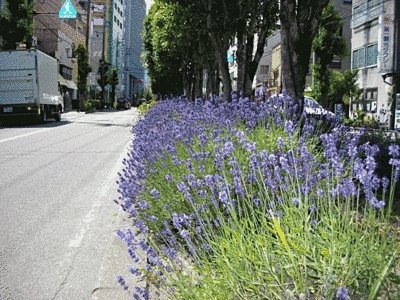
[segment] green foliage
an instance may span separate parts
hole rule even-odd
[[[148,111],[150,109],[157,104],[157,102],[153,100],[150,100],[150,102],[143,102],[138,108],[139,113],[142,113],[140,114],[145,115]]]
[[[168,282],[166,288],[172,287],[175,291],[174,298],[182,299],[335,299],[338,287],[345,286],[352,291],[351,299],[374,299],[384,291],[384,287],[392,288],[398,278],[395,274],[399,256],[399,235],[386,215],[369,208],[360,208],[352,199],[327,193],[317,196],[315,190],[297,200],[297,205],[293,201],[302,183],[296,173],[287,177],[287,188],[273,192],[265,188],[262,174],[257,175],[256,184],[246,184],[246,196],[237,201],[237,207],[219,207],[201,212],[194,204],[190,204],[177,189],[177,183],[182,180],[188,187],[190,184],[183,179],[190,174],[186,166],[174,164],[172,155],[160,154],[159,160],[151,166],[146,178],[148,188],[156,188],[162,201],[156,199],[147,192],[139,195],[152,207],[145,213],[159,218],[153,223],[148,223],[153,233],[161,229],[162,221],[171,219],[171,212],[182,213],[203,213],[202,220],[220,220],[219,227],[205,226],[203,245],[209,245],[213,252],[197,251],[185,266],[168,264],[175,267],[173,275],[167,274]],[[176,140],[176,156],[181,161],[191,160],[194,178],[199,178],[203,174],[216,174],[215,154],[198,160],[191,159],[191,153],[211,153],[221,145],[215,145],[210,137],[207,144],[202,143],[194,136],[194,142],[185,145]],[[301,159],[297,147],[298,131],[290,139],[281,128],[271,126],[267,133],[263,124],[252,131],[242,131],[248,141],[264,141],[256,148],[271,153],[277,150],[276,137],[283,137],[286,145],[280,151],[293,153],[295,159]],[[222,175],[228,187],[233,185],[230,172],[230,158],[234,158],[243,173],[242,182],[246,183],[249,161],[248,151],[237,146],[231,157],[225,157]],[[310,136],[306,144],[309,151],[320,159],[324,159],[314,137]],[[317,190],[328,191],[340,181],[338,176],[336,184],[320,178]],[[172,174],[173,182],[165,185],[166,174]],[[347,163],[343,173],[352,172],[352,163]],[[310,212],[311,205],[318,208],[316,214]],[[205,200],[194,198],[193,203],[201,203]],[[274,211],[280,213],[280,217],[272,214],[271,203]],[[239,144],[235,137],[230,136],[234,144]],[[227,208],[231,211],[228,222],[226,212]],[[254,205],[254,198],[259,198],[259,205]],[[188,226],[187,230],[196,230],[194,225]],[[158,242],[152,242],[152,246],[157,250]],[[180,121],[180,115],[175,115],[176,121]],[[171,210],[162,208],[167,204]],[[238,130],[245,130],[238,124]],[[214,129],[209,128],[209,136]],[[153,281],[158,278],[146,278]]]
[[[337,56],[343,58],[348,55],[348,51],[345,39],[341,36],[341,32],[343,25],[340,14],[335,9],[331,2],[327,7],[324,8],[320,25],[319,30],[315,38],[314,37],[312,48],[319,60],[318,64],[313,66],[313,79],[316,83],[313,89],[313,97],[325,107],[329,107],[330,104],[332,104],[329,100],[328,95],[330,84],[331,74],[328,69],[328,65],[332,62],[334,57]]]
[[[331,71],[330,81],[330,85],[328,95],[329,103],[333,103],[338,101],[342,101],[347,105],[349,104],[349,100],[352,98],[358,99],[361,94],[361,91],[356,83],[358,76],[358,69],[353,70],[346,70],[343,72],[341,72],[334,70]]]
[[[344,125],[356,127],[369,128],[377,128],[378,126],[378,122],[374,119],[370,117],[366,116],[366,114],[364,111],[358,110],[355,113],[356,117],[352,119],[345,119],[344,124]]]
[[[94,108],[98,110],[102,109],[101,108],[101,101],[99,100],[89,100],[84,103],[89,103],[91,107],[91,109],[95,109]]]
[[[91,112],[93,109],[92,102],[90,101],[84,101],[84,111],[89,112]]]
[[[320,59],[321,64],[326,65],[332,62],[334,56],[339,56],[337,57],[343,58],[348,55],[348,51],[345,39],[342,37],[341,32],[343,27],[343,23],[341,19],[340,13],[335,9],[333,4],[329,3],[324,9],[322,13],[321,24],[320,22],[319,30],[313,41],[312,48]]]
[[[179,21],[179,17],[183,14],[178,14],[179,7],[177,5],[165,4],[156,1],[151,7],[149,12],[144,21],[144,32],[143,36],[144,44],[144,58],[148,70],[152,88],[156,93],[167,94],[175,94],[182,93],[183,89],[181,72],[174,71],[181,69],[183,45],[182,21]]]
[[[111,100],[111,104],[113,107],[115,100],[115,95],[116,87],[119,83],[118,70],[116,67],[114,67],[111,74],[110,75],[108,81],[111,86],[111,91],[110,96]]]
[[[79,45],[76,50],[76,54],[78,58],[77,65],[78,76],[77,78],[78,82],[77,86],[78,88],[80,101],[82,100],[87,91],[87,79],[88,75],[92,70],[92,68],[89,63],[88,52],[88,51],[84,45],[80,44]]]
[[[145,94],[145,98],[146,102],[151,102],[149,101],[153,100],[153,97],[150,91],[151,90],[147,90]]]
[[[29,44],[31,43],[33,27],[33,1],[25,0],[7,0],[5,3],[5,7],[0,16],[0,35],[2,38],[2,42],[1,49],[6,50],[11,50],[16,49],[16,43],[26,42],[28,48],[30,48]]]

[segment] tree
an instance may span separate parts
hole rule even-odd
[[[76,54],[78,58],[77,64],[78,78],[79,105],[79,109],[83,111],[83,101],[86,96],[87,98],[87,79],[88,75],[92,70],[92,69],[89,63],[88,52],[87,48],[83,45],[81,44],[77,47]]]
[[[261,58],[263,54],[267,38],[276,27],[278,18],[279,9],[278,2],[275,0],[264,1],[256,0],[241,0],[239,3],[239,9],[240,9],[238,21],[236,26],[237,48],[236,54],[238,66],[238,72],[237,87],[239,91],[242,90],[246,96],[250,96],[252,89],[252,83],[258,67]]]
[[[311,53],[312,42],[318,31],[323,9],[328,5],[329,0],[296,0],[280,0],[280,7],[281,35],[282,41],[281,48],[282,70],[282,81],[283,87],[294,100],[299,103],[302,112],[303,106],[304,92],[306,80],[306,75],[309,68],[309,61]]]
[[[179,24],[184,24],[184,28],[189,28],[189,35],[186,35],[186,45],[191,45],[187,52],[191,58],[191,64],[187,63],[183,72],[186,86],[191,79],[193,84],[198,86],[202,76],[202,68],[207,70],[208,78],[212,78],[210,89],[214,89],[217,81],[215,78],[217,74],[221,76],[225,99],[230,101],[232,85],[227,58],[227,52],[237,39],[238,49],[236,54],[238,65],[238,85],[248,96],[251,92],[251,85],[264,50],[266,38],[275,27],[278,14],[278,0],[158,0],[161,2],[180,5],[184,10],[186,18]],[[207,53],[212,53],[213,58],[209,59]],[[218,64],[218,70],[214,67]]]
[[[334,57],[337,56],[343,59],[348,53],[348,51],[345,39],[342,37],[341,33],[343,25],[339,12],[334,8],[333,4],[329,4],[323,11],[319,30],[315,38],[314,37],[312,48],[318,58],[318,62],[313,68],[314,80],[316,81],[316,85],[313,89],[313,95],[324,107],[328,107],[328,93],[330,85],[330,73],[327,66],[332,62]]]
[[[109,64],[105,61],[101,59],[100,58],[99,64],[98,73],[100,76],[97,81],[97,82],[101,88],[101,99],[100,104],[101,102],[101,108],[105,107],[104,106],[105,87],[109,82],[109,78],[107,74],[109,70]]]
[[[177,9],[171,5],[155,1],[144,21],[144,32],[143,36],[144,44],[144,59],[148,69],[152,89],[154,93],[167,94],[179,94],[183,92],[182,81],[182,75],[179,71],[182,63],[182,58],[178,46],[180,41],[175,24],[175,15],[173,11]]]
[[[114,106],[116,86],[119,84],[118,70],[117,67],[114,67],[108,81],[111,86],[111,107],[113,107]]]
[[[354,98],[358,99],[361,94],[361,91],[356,83],[358,75],[358,69],[354,70],[348,70],[341,72],[334,70],[331,73],[330,79],[330,83],[328,95],[328,101],[331,107],[327,107],[331,110],[334,103],[338,103],[343,102],[345,106],[344,110],[346,114],[346,117],[348,117],[350,99]]]
[[[27,48],[30,48],[32,43],[33,19],[33,1],[25,0],[7,0],[5,3],[5,7],[0,17],[0,35],[2,38],[2,43],[1,48],[4,50],[11,50],[16,49],[17,44],[25,41]]]

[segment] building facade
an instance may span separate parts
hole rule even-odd
[[[266,86],[268,96],[275,94],[279,94],[281,91],[282,78],[281,65],[281,54],[280,52],[281,36],[280,30],[275,30],[267,39],[264,49],[264,54],[260,61],[257,71],[254,85],[257,87]],[[334,70],[343,71],[351,68],[351,30],[350,25],[352,9],[352,1],[344,0],[331,0],[332,3],[341,16],[343,24],[342,35],[346,42],[348,50],[348,54],[345,58],[341,59],[339,57],[335,57],[333,61],[329,66],[329,70]],[[311,66],[306,78],[306,90],[312,89],[313,84]],[[314,54],[310,58],[310,66],[314,63],[316,63],[316,58]]]
[[[35,15],[33,21],[33,35],[35,43],[34,47],[54,57],[58,60],[59,70],[58,80],[61,86],[64,100],[64,108],[69,109],[76,108],[78,103],[77,94],[77,61],[73,56],[73,50],[80,44],[84,44],[85,42],[86,14],[82,7],[77,0],[71,0],[74,7],[77,12],[77,19],[73,20],[63,20],[59,18],[58,13],[66,0],[39,0],[34,2],[34,7]]]
[[[143,22],[146,15],[146,4],[144,0],[124,0],[125,10],[125,22],[123,46],[124,50],[123,54],[124,60],[124,70],[123,74],[124,90],[124,96],[132,98],[133,93],[142,93],[144,88],[144,81],[145,73],[141,58],[143,50],[143,40],[142,38]]]
[[[110,26],[109,30],[110,34],[108,49],[109,53],[109,61],[111,65],[112,70],[115,66],[118,70],[119,84],[116,91],[117,97],[121,97],[124,95],[123,90],[124,86],[122,77],[124,65],[124,60],[122,55],[123,51],[122,43],[123,41],[124,27],[125,23],[124,4],[124,0],[113,0],[111,4],[110,11]]]
[[[395,45],[394,6],[395,1],[389,0],[355,0],[353,3],[353,10],[351,23],[352,33],[352,69],[359,69],[359,75],[357,83],[360,88],[362,93],[359,99],[352,99],[350,107],[350,115],[355,118],[360,112],[364,112],[366,116],[379,122],[381,127],[392,128],[390,127],[400,128],[400,117],[394,123],[393,114],[393,77],[389,77],[385,81],[382,75],[393,73],[395,65]]]
[[[100,77],[99,69],[101,59],[105,63],[109,63],[108,41],[110,37],[111,10],[112,10],[111,0],[91,0],[90,16],[89,43],[89,50],[90,64],[92,68],[92,72],[90,74],[90,90],[100,92],[101,90],[97,82]],[[105,93],[105,101],[108,102],[108,93]],[[106,91],[110,88],[106,87]],[[99,97],[95,95],[95,99]]]

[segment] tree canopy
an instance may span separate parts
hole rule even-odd
[[[176,91],[184,87],[187,92],[189,85],[193,87],[193,96],[201,96],[201,83],[205,70],[210,83],[209,91],[215,93],[219,84],[218,73],[221,77],[225,96],[229,100],[232,89],[232,80],[227,59],[227,52],[230,46],[236,44],[237,48],[236,54],[238,66],[238,89],[243,90],[248,96],[251,92],[251,85],[264,49],[265,42],[268,35],[275,28],[278,16],[278,2],[274,0],[263,1],[257,0],[191,0],[156,0],[151,8],[148,16],[145,21],[145,60],[149,70],[153,91],[160,90],[159,85],[160,77],[168,80],[161,80],[166,86],[170,78],[176,85],[179,79],[184,83],[180,86],[176,86]],[[176,78],[180,74],[175,74],[178,65],[182,78]]]
[[[9,50],[16,49],[18,43],[25,42],[29,48],[32,41],[33,21],[33,1],[25,0],[6,0],[5,7],[0,14],[0,37],[2,38],[2,42],[1,49],[5,50]]]
[[[346,42],[341,33],[343,25],[339,12],[334,7],[331,3],[323,10],[320,26],[317,34],[313,41],[312,48],[318,59],[317,64],[313,66],[313,78],[316,82],[316,84],[313,88],[313,97],[320,102],[324,107],[328,107],[330,103],[329,102],[328,95],[330,83],[330,72],[328,69],[329,64],[332,62],[335,56],[342,58],[346,57],[348,53]]]

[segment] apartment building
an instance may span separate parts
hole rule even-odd
[[[85,44],[86,14],[82,7],[77,0],[71,0],[74,7],[77,12],[77,19],[73,20],[64,20],[59,18],[58,13],[66,0],[36,0],[34,4],[35,15],[33,21],[33,27],[34,47],[56,58],[59,64],[59,72],[58,79],[61,85],[64,99],[64,107],[67,109],[76,108],[78,104],[77,85],[77,61],[73,56],[73,50],[80,44]]]
[[[355,117],[358,111],[363,111],[369,117],[379,122],[381,127],[392,128],[390,127],[400,128],[400,112],[396,121],[393,118],[393,88],[394,80],[392,76],[388,76],[384,81],[382,75],[394,73],[395,64],[395,26],[394,17],[395,1],[389,0],[355,0],[353,3],[353,10],[351,23],[352,33],[352,69],[359,69],[359,75],[357,83],[362,91],[360,98],[351,101],[350,110],[350,115]]]
[[[97,82],[100,77],[99,71],[100,63],[100,59],[106,63],[109,63],[109,45],[108,40],[111,38],[110,29],[112,22],[112,0],[91,0],[90,10],[89,49],[90,64],[92,67],[92,71],[90,74],[90,89],[100,91],[100,87]],[[105,101],[108,102],[108,93],[105,93]],[[108,86],[105,90],[109,90]]]
[[[125,21],[124,10],[124,2],[128,0],[113,0],[111,4],[110,11],[110,25],[109,29],[110,37],[108,41],[109,61],[111,69],[117,67],[118,71],[119,83],[120,83],[117,88],[117,97],[123,97],[124,86],[123,82],[124,82],[123,76],[124,60],[122,55],[123,53],[123,38]]]
[[[131,98],[133,93],[139,92],[143,91],[144,85],[144,79],[145,75],[144,68],[142,64],[141,55],[143,51],[143,41],[142,37],[143,21],[146,15],[146,4],[144,0],[124,0],[125,10],[124,41],[123,45],[124,49],[124,65],[125,65],[123,77],[124,83],[124,96]]]

